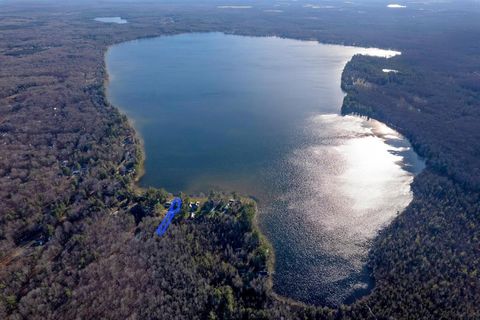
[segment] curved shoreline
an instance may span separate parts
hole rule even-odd
[[[138,169],[132,186],[138,191],[146,190],[139,185],[139,181],[145,173],[145,169],[144,165],[146,157],[145,147],[142,138],[131,119],[127,117],[129,126],[133,129],[137,138],[138,160]],[[181,32],[172,34],[153,36],[140,37],[140,38],[117,43],[108,46],[104,53],[104,60],[103,66],[105,71],[106,77],[104,82],[103,91],[107,101],[122,114],[126,116],[121,109],[109,102],[106,88],[109,80],[106,65],[106,55],[112,46],[130,42],[135,42],[141,40],[154,38],[175,36],[184,34],[199,33],[210,33],[208,32]],[[254,230],[258,232],[261,236],[261,240],[270,248],[271,252],[268,256],[267,268],[270,275],[274,274],[275,270],[275,254],[272,244],[259,225],[258,216],[258,210],[256,201],[252,199],[255,204],[255,213],[253,224]],[[273,276],[269,276],[268,281],[272,297],[282,302],[298,306],[308,306],[309,304],[276,293],[273,289]],[[255,35],[247,35],[232,33],[220,32],[225,34],[238,36],[251,37],[259,37],[276,38],[299,41],[312,42],[320,44],[346,46],[341,44],[325,43],[315,40],[309,40],[286,37]],[[345,95],[338,113],[343,115],[345,99],[348,97],[348,93],[343,88],[343,74],[347,66],[352,61],[353,55],[346,63],[342,70],[341,87]],[[350,299],[349,303],[344,303],[341,305],[349,305],[357,302],[369,295],[375,289],[375,285],[367,290],[367,292],[354,299]],[[385,50],[371,47],[363,49]],[[401,53],[397,51],[394,55],[385,58],[390,58]],[[375,56],[364,54],[359,54],[374,58]],[[360,117],[369,115],[358,113]],[[376,280],[372,277],[374,282]],[[377,121],[382,122],[376,119]]]
[[[107,88],[110,81],[110,76],[106,67],[106,56],[112,45],[106,47],[106,49],[103,55],[102,72],[104,75],[102,86],[102,93],[104,97],[105,102],[126,118],[128,126],[134,133],[136,156],[135,169],[136,173],[132,176],[134,181],[132,185],[135,189],[142,190],[138,183],[145,173],[145,169],[144,165],[146,157],[143,139],[139,132],[135,127],[133,120],[129,117],[118,107],[111,102],[108,98],[108,92]]]

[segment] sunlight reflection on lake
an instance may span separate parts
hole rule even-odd
[[[192,193],[217,189],[253,195],[258,200],[260,225],[274,246],[276,258],[275,289],[280,294],[311,303],[337,304],[371,283],[368,273],[364,269],[370,243],[380,229],[391,221],[411,200],[410,184],[414,174],[421,170],[423,165],[404,138],[381,123],[351,116],[342,117],[338,114],[344,95],[340,88],[341,73],[346,63],[357,53],[389,58],[401,53],[395,51],[319,44],[313,41],[299,41],[272,37],[260,38],[209,33],[205,34],[188,34],[129,42],[112,47],[107,54],[107,67],[110,78],[108,89],[109,100],[132,118],[145,143],[146,155],[146,174],[141,181],[142,186],[162,186],[173,192],[181,190]]]

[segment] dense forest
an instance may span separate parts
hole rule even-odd
[[[96,4],[55,4],[24,1],[0,3],[0,216],[0,318],[5,319],[133,318],[158,319],[399,319],[480,319],[480,134],[480,27],[478,3],[464,1],[463,6],[445,3],[427,10],[386,11],[369,2],[328,11],[312,10],[295,3],[273,16],[268,0],[249,10],[217,10],[216,6],[197,2],[183,5],[163,4],[128,5]],[[239,197],[226,208],[232,195],[211,193],[193,217],[187,212],[176,219],[164,239],[152,235],[164,212],[163,208],[170,195],[162,190],[138,190],[134,183],[143,164],[139,140],[125,117],[104,99],[104,54],[109,45],[143,37],[202,31],[218,31],[250,35],[272,35],[334,43],[395,48],[403,55],[388,60],[357,55],[347,66],[342,77],[342,88],[347,94],[341,112],[354,113],[382,120],[409,138],[418,153],[427,159],[427,169],[413,181],[414,200],[408,208],[376,238],[368,261],[376,284],[371,294],[347,306],[331,309],[319,306],[308,306],[279,297],[271,290],[273,253],[255,226],[255,205],[251,200]],[[93,17],[112,15],[112,10],[130,22],[123,25],[95,23]],[[399,73],[384,73],[383,68],[396,69]]]

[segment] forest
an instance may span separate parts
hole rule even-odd
[[[386,319],[480,319],[480,82],[480,10],[474,2],[462,1],[462,5],[445,3],[428,10],[386,12],[370,3],[330,11],[314,10],[293,4],[274,16],[269,1],[261,2],[250,10],[217,10],[216,5],[200,2],[180,4],[152,3],[142,5],[99,3],[15,2],[0,3],[0,206],[0,319],[132,318],[137,319]],[[143,156],[141,142],[125,116],[106,101],[104,55],[109,45],[140,38],[181,33],[209,31],[260,36],[272,35],[332,43],[393,48],[403,53],[389,60],[355,55],[342,74],[342,89],[347,93],[341,111],[379,119],[404,134],[427,163],[427,169],[413,180],[413,203],[376,237],[368,262],[376,285],[369,295],[336,309],[306,305],[277,296],[272,288],[273,251],[256,227],[254,201],[240,196],[228,210],[219,210],[233,195],[211,193],[193,219],[187,213],[175,220],[164,239],[152,235],[163,214],[163,205],[170,196],[165,190],[140,190],[135,183],[141,173]],[[95,23],[92,18],[112,15],[112,11],[130,22],[122,25]],[[384,73],[383,68],[396,69],[399,73]]]

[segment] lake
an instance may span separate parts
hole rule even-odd
[[[394,51],[330,45],[271,37],[249,37],[211,33],[199,34],[186,34],[127,42],[111,47],[105,56],[109,78],[107,90],[109,100],[129,116],[144,140],[146,155],[145,174],[139,183],[143,186],[163,187],[172,192],[205,193],[212,189],[237,192],[254,196],[258,201],[260,226],[274,246],[276,257],[274,287],[277,293],[309,303],[335,305],[367,292],[372,283],[365,265],[370,243],[377,233],[408,205],[412,198],[410,187],[414,175],[423,169],[424,164],[413,151],[409,142],[396,132],[379,122],[351,116],[341,117],[339,113],[344,95],[340,87],[341,72],[354,54],[367,54],[382,57],[391,57],[400,53]]]

